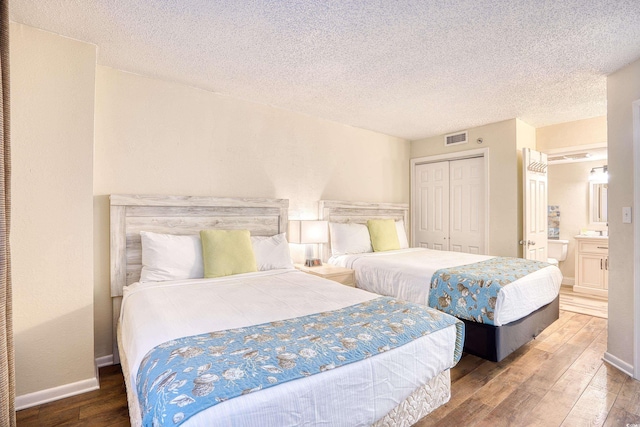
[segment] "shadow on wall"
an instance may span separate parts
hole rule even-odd
[[[94,328],[91,322],[86,321],[93,316],[93,306],[87,306],[80,309],[44,321],[37,325],[23,331],[14,331],[17,405],[22,405],[20,397],[24,395],[74,383],[80,381],[96,378],[93,349],[92,343],[87,343],[85,339],[90,333],[86,330]],[[37,353],[32,350],[38,348]]]
[[[113,351],[112,346],[113,335],[112,330],[112,308],[110,286],[110,240],[109,233],[110,227],[109,222],[110,202],[109,195],[95,195],[93,202],[94,266],[94,349],[96,358],[111,355]]]

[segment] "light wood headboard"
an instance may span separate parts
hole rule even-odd
[[[110,252],[111,292],[113,307],[114,357],[117,361],[116,329],[124,287],[139,280],[141,269],[141,251],[140,230],[171,234],[197,234],[204,229],[247,229],[254,235],[270,236],[287,231],[289,200],[283,199],[226,198],[193,196],[137,195],[110,195]]]
[[[330,222],[345,223],[359,223],[366,224],[367,220],[372,219],[386,219],[403,220],[408,237],[408,220],[409,204],[403,203],[376,203],[324,200],[319,201],[319,219],[325,220]],[[323,260],[326,261],[331,255],[331,242],[324,245],[323,252]]]

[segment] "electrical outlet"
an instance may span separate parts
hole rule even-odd
[[[632,221],[632,212],[631,207],[623,207],[622,210],[622,217],[623,215],[622,222],[624,223],[628,223],[629,225]]]

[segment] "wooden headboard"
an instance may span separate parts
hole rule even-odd
[[[140,230],[171,234],[197,234],[204,229],[247,229],[254,235],[270,236],[287,231],[289,200],[283,199],[226,198],[194,196],[138,195],[110,195],[110,251],[111,293],[113,305],[114,345],[114,359],[117,359],[116,329],[124,287],[139,280],[141,269],[141,249]]]
[[[403,220],[408,237],[408,220],[409,204],[403,203],[376,203],[324,200],[319,201],[319,219],[325,220],[330,222],[345,223],[359,223],[366,224],[367,220],[372,219],[386,219]],[[329,240],[329,243],[324,245],[323,252],[323,260],[326,261],[331,255],[331,244]]]

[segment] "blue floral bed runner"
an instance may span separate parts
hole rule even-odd
[[[456,347],[452,367],[460,359],[464,340],[464,324],[458,320],[431,308],[386,297],[382,297],[333,311],[224,331],[220,331],[172,340],[154,348],[145,357],[139,367],[136,384],[144,426],[178,425],[200,411],[232,398],[352,363],[405,344],[420,337],[455,324],[457,329]]]
[[[460,318],[493,325],[494,321],[494,314],[498,293],[503,287],[531,273],[548,266],[548,263],[518,258],[496,257],[485,261],[449,268],[437,270],[432,276],[429,297],[429,306]]]

